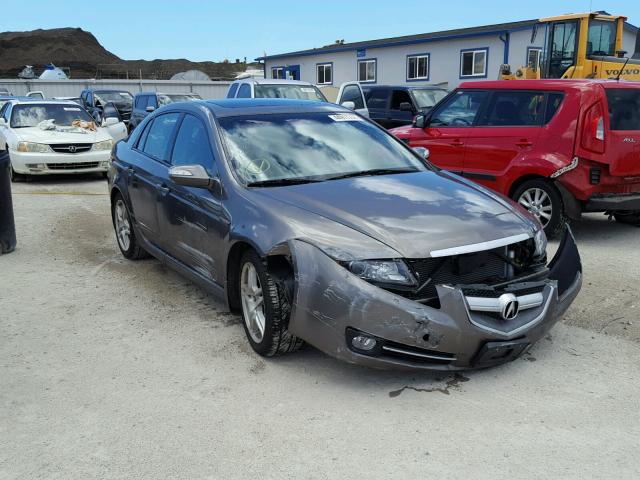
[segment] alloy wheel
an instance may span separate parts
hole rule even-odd
[[[264,337],[265,327],[266,323],[264,305],[264,298],[258,273],[254,265],[250,262],[246,262],[242,268],[240,286],[243,317],[249,333],[252,339],[257,343],[261,343]]]
[[[518,203],[523,206],[538,219],[543,227],[546,227],[551,220],[553,211],[551,198],[543,189],[537,188],[530,188],[523,192],[518,199]]]
[[[124,202],[122,199],[118,199],[115,206],[115,229],[119,245],[123,251],[128,251],[131,245],[131,224],[129,219],[129,215]]]

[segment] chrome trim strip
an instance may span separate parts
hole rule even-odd
[[[416,357],[435,360],[446,361],[450,361],[452,362],[456,360],[456,357],[443,356],[424,354],[416,352],[399,349],[394,347],[390,347],[385,345],[381,349],[388,351]]]
[[[534,235],[526,233],[524,233],[489,241],[483,242],[444,249],[431,251],[430,254],[432,258],[440,257],[458,255],[493,249],[530,239]]]

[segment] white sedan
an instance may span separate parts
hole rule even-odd
[[[88,173],[93,172],[106,173],[109,167],[110,153],[115,141],[107,128],[97,127],[94,120],[85,109],[71,101],[47,101],[13,100],[4,105],[0,111],[0,150],[8,149],[12,167],[12,175],[15,180],[22,175],[36,175],[62,173]]]

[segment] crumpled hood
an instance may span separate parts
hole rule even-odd
[[[533,235],[536,221],[511,206],[507,201],[481,187],[453,175],[433,172],[417,172],[403,174],[363,177],[283,187],[255,189],[254,192],[288,204],[339,223],[372,237],[392,248],[406,258],[427,258],[431,251],[495,240],[514,235],[526,234]]]
[[[19,137],[21,141],[26,141],[38,143],[52,144],[63,143],[94,143],[112,138],[110,135],[101,128],[94,132],[87,130],[87,133],[75,133],[63,132],[52,130],[43,130],[38,127],[27,127],[12,130]]]

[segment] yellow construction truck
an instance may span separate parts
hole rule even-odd
[[[514,73],[509,65],[501,65],[500,79],[580,78],[640,80],[640,30],[637,38],[634,52],[624,52],[622,45],[625,16],[614,16],[600,12],[595,13],[571,14],[540,19],[539,23],[534,30],[534,34],[543,29],[545,36],[545,46],[539,64],[532,63],[518,68]]]

